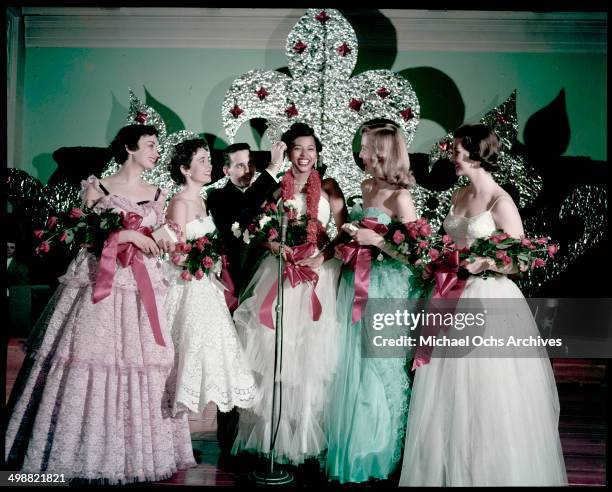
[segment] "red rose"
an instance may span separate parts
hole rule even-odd
[[[557,245],[555,244],[549,244],[547,247],[547,251],[549,256],[552,258],[553,258],[556,253],[557,253],[559,249]]]
[[[429,244],[425,241],[421,241],[418,243],[418,247],[423,249],[427,247],[428,245]]]
[[[531,267],[532,269],[545,266],[546,263],[545,260],[544,260],[540,258],[536,258],[532,263]]]
[[[202,269],[198,269],[195,273],[195,277],[197,280],[201,280],[204,276],[204,273]]]
[[[181,273],[181,278],[186,281],[190,281],[192,280],[192,276],[191,275],[187,270],[183,270]]]
[[[44,242],[41,242],[37,249],[41,252],[44,253],[48,253],[50,249],[50,246],[48,242],[46,241],[42,241]]]
[[[57,223],[58,222],[58,218],[55,216],[50,216],[47,222],[47,227],[48,229],[52,229]]]
[[[431,235],[431,227],[428,223],[424,223],[426,224],[420,226],[419,229],[419,234],[422,236],[427,236]]]
[[[44,231],[39,229],[33,231],[34,234],[37,239],[41,239],[43,237],[44,233]]]
[[[526,238],[525,238],[521,240],[521,245],[526,247],[530,247],[532,244],[530,240]]]
[[[59,241],[66,241],[67,237],[67,233],[66,231],[62,231],[59,237]]]
[[[178,254],[176,254],[172,256],[171,260],[175,265],[179,265],[181,262],[181,256]]]
[[[542,237],[538,239],[537,238],[536,243],[541,244],[547,244],[548,242],[548,238],[546,237]]]
[[[270,229],[268,236],[268,241],[274,241],[277,237],[278,239],[278,232],[275,230],[277,229]]]
[[[440,253],[437,249],[433,248],[431,250],[430,248],[429,254],[430,258],[434,261],[439,257]]]
[[[193,246],[191,243],[185,243],[183,246],[183,252],[188,253],[192,250]]]
[[[78,208],[72,208],[69,213],[69,217],[73,219],[77,219],[84,215],[84,213],[82,209]]]
[[[442,238],[443,243],[447,245],[451,243],[452,243],[452,239],[449,234],[445,234]]]
[[[398,230],[396,230],[392,238],[393,242],[397,245],[400,245],[405,239],[405,235],[403,234]]]
[[[210,256],[206,256],[202,261],[202,265],[207,269],[213,268],[214,262]]]

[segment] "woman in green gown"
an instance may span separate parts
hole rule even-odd
[[[362,353],[362,333],[365,328],[362,319],[353,322],[353,308],[355,301],[355,271],[345,266],[342,271],[337,302],[337,315],[341,328],[340,350],[337,373],[333,385],[329,411],[328,451],[326,463],[326,472],[329,479],[341,482],[362,482],[372,479],[385,479],[396,470],[401,458],[409,399],[409,381],[406,357],[365,357]],[[363,160],[366,172],[372,176],[361,183],[363,206],[356,205],[349,215],[353,225],[344,228],[361,247],[371,247],[369,284],[367,294],[368,299],[407,299],[410,295],[411,269],[396,253],[392,257],[381,254],[380,249],[392,254],[381,235],[367,227],[355,227],[355,223],[367,218],[376,219],[379,223],[388,224],[392,221],[405,223],[416,220],[416,212],[409,189],[414,183],[405,142],[399,128],[388,123],[363,127],[360,156]]]

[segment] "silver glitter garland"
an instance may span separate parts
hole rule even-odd
[[[542,177],[530,166],[526,165],[524,157],[511,152],[518,135],[518,124],[516,110],[516,91],[512,92],[505,102],[489,111],[480,119],[480,123],[484,123],[495,130],[500,139],[500,147],[498,163],[500,168],[495,174],[495,180],[500,184],[510,183],[516,187],[519,193],[519,208],[523,208],[532,203],[542,190]],[[442,192],[433,192],[417,185],[412,192],[417,208],[422,211],[426,208],[426,201],[436,199],[438,204],[436,208],[428,210],[428,218],[435,230],[440,226],[450,207],[451,196],[454,190],[467,184],[467,178],[461,177],[455,187]],[[434,163],[443,158],[452,160],[453,133],[449,133],[433,146],[429,154],[430,170]]]
[[[559,223],[564,224],[573,219],[582,224],[583,228],[579,237],[575,240],[567,244],[560,244],[560,250],[555,256],[554,260],[547,261],[545,267],[532,270],[527,277],[519,281],[519,285],[526,296],[530,296],[536,294],[542,286],[548,284],[563,272],[581,256],[598,243],[607,239],[607,213],[608,207],[606,186],[584,185],[572,191],[564,200],[559,211]],[[551,225],[543,220],[542,215],[546,215],[545,210],[543,214],[525,220],[525,230],[527,235],[533,237],[548,236]],[[552,237],[551,242],[557,242],[556,238]]]
[[[350,23],[336,9],[308,9],[298,21],[288,36],[286,46],[288,65],[292,78],[275,71],[252,70],[234,80],[226,94],[222,106],[223,123],[228,139],[232,144],[240,125],[253,118],[265,118],[269,124],[265,134],[269,141],[275,141],[295,122],[303,122],[311,125],[324,145],[319,159],[326,168],[326,176],[336,179],[346,198],[360,196],[360,184],[366,176],[356,164],[352,152],[352,140],[362,124],[373,119],[385,118],[395,122],[402,130],[407,146],[411,144],[419,120],[420,108],[417,96],[407,80],[388,70],[374,70],[349,78],[357,63],[358,48],[356,35]]]

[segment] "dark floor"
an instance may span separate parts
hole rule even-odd
[[[606,390],[605,367],[601,361],[557,359],[553,363],[561,406],[560,422],[559,427],[569,484],[573,486],[604,486],[606,482]],[[198,463],[197,467],[177,472],[172,478],[153,484],[157,486],[172,485],[188,485],[199,486],[206,485],[229,486],[249,484],[249,473],[258,470],[269,470],[269,464],[245,455],[237,458],[226,458],[221,456],[216,436],[216,407],[211,403],[201,417],[190,419],[194,452]],[[296,468],[288,468],[295,478],[294,484],[300,486],[327,485],[315,462]],[[7,368],[7,394],[9,393],[23,358],[18,339],[11,339],[8,347]],[[389,480],[358,485],[373,488],[396,486],[400,477],[393,477]],[[353,488],[357,485],[346,485],[341,488]]]

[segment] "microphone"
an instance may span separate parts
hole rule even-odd
[[[288,223],[288,219],[286,214],[283,214],[281,218],[281,244],[283,244],[286,242]]]

